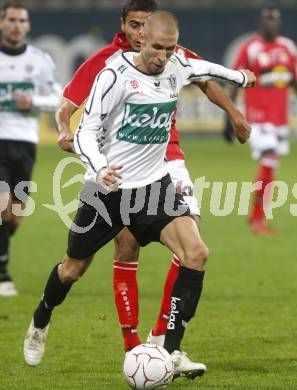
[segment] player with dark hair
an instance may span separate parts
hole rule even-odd
[[[170,316],[166,333],[164,346],[172,355],[175,366],[175,376],[186,375],[196,376],[204,373],[206,365],[192,362],[180,349],[185,327],[194,315],[201,295],[205,265],[209,252],[201,238],[188,206],[181,194],[176,192],[164,161],[171,123],[175,110],[180,89],[193,80],[203,81],[217,77],[244,87],[253,85],[255,78],[250,71],[234,71],[206,61],[186,58],[181,53],[174,53],[179,34],[177,20],[170,12],[157,11],[150,16],[140,37],[142,42],[140,54],[133,51],[123,53],[108,64],[96,77],[80,125],[75,134],[75,149],[87,166],[86,184],[80,195],[81,201],[72,227],[69,232],[68,249],[62,264],[56,265],[50,275],[41,300],[35,312],[24,343],[24,357],[29,366],[40,364],[44,353],[45,341],[53,309],[64,301],[73,283],[79,279],[91,264],[94,254],[126,226],[134,236],[140,245],[144,246],[153,241],[161,242],[177,255],[182,264],[172,291]],[[128,220],[122,215],[132,207]]]
[[[247,119],[251,123],[252,131],[250,141],[252,157],[260,162],[255,181],[260,183],[260,188],[256,189],[253,205],[248,221],[252,232],[256,234],[274,234],[278,231],[268,225],[265,218],[265,201],[270,203],[271,197],[267,187],[274,179],[280,156],[287,155],[289,151],[288,102],[289,87],[292,86],[296,93],[297,59],[296,47],[293,41],[286,37],[279,35],[281,24],[281,13],[276,7],[265,7],[261,12],[259,33],[251,38],[241,46],[234,65],[235,70],[245,66],[254,71],[257,77],[256,87],[245,92],[244,101]],[[232,141],[232,129],[227,124],[224,134],[227,140]],[[231,99],[236,99],[238,90],[234,88],[231,92]]]
[[[123,6],[122,11],[122,22],[125,23],[128,16],[130,12],[140,12],[138,11],[144,12],[151,13],[157,10],[158,6],[155,0],[127,0],[126,4]],[[126,32],[126,36],[130,42],[129,38]]]
[[[0,78],[0,180],[1,184],[0,191],[1,217],[0,226],[0,296],[12,296],[18,294],[8,270],[10,240],[21,221],[21,212],[25,207],[29,184],[35,159],[36,145],[38,141],[39,115],[40,111],[55,111],[60,101],[61,86],[55,80],[55,67],[49,55],[38,49],[26,43],[26,37],[30,29],[29,12],[23,2],[13,0],[4,3],[0,12],[0,25],[1,35],[0,58],[1,69]],[[16,214],[15,210],[19,210]]]

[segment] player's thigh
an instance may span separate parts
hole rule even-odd
[[[167,174],[160,180],[146,187],[146,194],[151,194],[145,197],[145,202],[143,208],[136,213],[130,214],[130,223],[127,227],[136,239],[140,246],[145,246],[152,242],[160,242],[160,236],[162,229],[174,219],[181,216],[191,215],[189,208],[182,195],[176,192],[174,185],[169,174]],[[157,187],[158,191],[154,192]],[[155,184],[159,184],[156,188]]]
[[[114,257],[117,261],[128,262],[138,261],[139,251],[139,245],[138,243],[130,231],[125,227],[116,235],[114,239],[115,247],[115,252]]]
[[[101,248],[110,241],[123,229],[123,225],[120,214],[119,212],[114,212],[114,208],[109,200],[111,195],[115,202],[120,202],[115,192],[110,195],[102,196],[102,199],[109,203],[108,205],[104,204],[97,208],[83,202],[80,203],[68,235],[68,241],[67,256],[76,259],[83,259],[88,258],[96,253]],[[106,215],[100,212],[100,207],[105,206]],[[107,216],[109,219],[105,220]]]
[[[164,244],[176,254],[184,265],[190,268],[199,269],[203,266],[208,257],[208,250],[199,233],[196,223],[191,217],[186,216],[184,217],[179,217],[174,219],[162,229],[160,236],[160,241]]]
[[[15,151],[15,161],[14,168],[12,174],[12,196],[15,202],[25,203],[29,194],[30,188],[30,184],[32,176],[34,165],[36,157],[36,144],[29,142],[17,142],[14,147]]]
[[[256,160],[260,159],[263,154],[267,151],[272,151],[277,152],[278,141],[276,129],[274,125],[270,123],[257,123],[251,125],[252,129],[249,141],[251,146],[252,158]]]
[[[194,195],[193,187],[193,183],[190,177],[190,175],[184,160],[171,160],[167,162],[167,168],[173,182],[176,188],[177,192],[182,194],[184,199],[188,205],[192,215],[200,215],[200,211],[197,200]]]

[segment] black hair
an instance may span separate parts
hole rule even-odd
[[[127,1],[122,10],[122,18],[124,22],[130,10],[131,11],[135,11],[152,12],[156,11],[158,8],[157,4],[155,0],[127,0]]]
[[[0,13],[0,18],[3,19],[5,18],[7,9],[11,8],[22,9],[28,10],[23,1],[19,0],[8,0],[1,6]]]

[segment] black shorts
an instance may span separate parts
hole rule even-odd
[[[14,192],[16,185],[22,181],[30,181],[36,156],[36,145],[30,142],[20,141],[4,140],[0,139],[0,182],[6,182],[8,185],[13,198],[17,200],[17,197]],[[27,195],[29,192],[29,187],[27,186],[22,189]],[[6,188],[0,184],[0,192],[6,192]]]
[[[143,188],[127,190],[125,189],[105,194],[102,190],[98,191],[98,186],[88,183],[81,192],[80,197],[81,201],[71,229],[69,230],[67,256],[78,259],[83,259],[94,254],[117,234],[126,226],[142,247],[153,241],[160,242],[160,234],[164,227],[174,219],[180,216],[190,216],[191,214],[187,204],[180,193],[176,193],[176,191],[169,174],[159,180]]]

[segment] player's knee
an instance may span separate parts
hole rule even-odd
[[[202,251],[203,252],[202,254],[203,259],[204,257],[205,263],[208,259],[209,255],[209,249],[204,243],[204,247]]]
[[[193,262],[195,261],[202,260],[207,260],[209,255],[209,250],[207,246],[203,243],[201,243],[198,245],[188,253],[187,254],[188,259]]]
[[[203,243],[201,243],[195,247],[188,250],[187,251],[186,249],[184,262],[185,266],[196,269],[202,269],[204,266],[208,258],[209,254],[209,250],[207,246]]]
[[[84,260],[68,261],[67,257],[66,257],[63,262],[60,266],[58,270],[60,282],[64,284],[68,285],[72,284],[78,281],[83,274],[84,274],[86,270],[88,265],[86,260]]]
[[[78,281],[81,276],[81,275],[77,270],[71,269],[67,269],[60,273],[59,275],[61,283],[66,285],[70,285]]]

